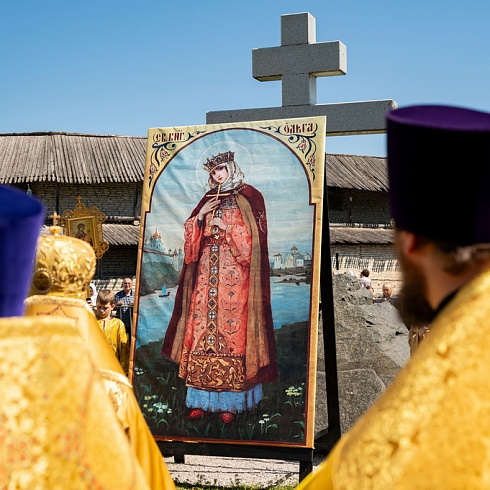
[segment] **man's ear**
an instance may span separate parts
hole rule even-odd
[[[403,252],[405,256],[412,256],[417,253],[420,249],[424,242],[418,235],[408,231],[404,230],[399,230],[397,234],[397,240],[399,249]]]

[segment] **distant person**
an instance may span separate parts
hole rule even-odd
[[[381,289],[382,293],[381,296],[375,298],[374,301],[376,303],[383,303],[388,302],[392,305],[396,307],[397,305],[397,298],[394,294],[394,288],[393,284],[389,282],[384,282]]]
[[[382,296],[384,299],[389,300],[393,295],[393,287],[391,283],[383,283],[382,288]]]
[[[114,352],[125,373],[128,374],[129,364],[129,341],[124,323],[118,318],[111,317],[111,313],[114,308],[115,295],[110,289],[103,289],[97,294],[96,309],[97,322]]]
[[[452,106],[429,106],[423,105],[393,110],[387,113],[388,168],[390,209],[395,225],[395,246],[403,277],[403,285],[399,297],[399,313],[406,325],[431,325],[430,332],[383,394],[334,447],[321,467],[306,477],[299,485],[300,490],[329,489],[463,489],[481,490],[490,488],[490,351],[488,344],[490,333],[490,194],[488,186],[490,179],[490,114]],[[448,198],[448,188],[457,193],[457,199]]]
[[[382,284],[382,294],[381,298],[378,299],[377,302],[388,302],[394,306],[397,307],[397,298],[395,294],[394,296],[394,289],[393,284],[389,282],[386,282]]]
[[[122,283],[122,289],[115,294],[116,317],[123,321],[130,342],[131,342],[132,324],[132,317],[134,301],[133,286],[132,278],[125,278]]]
[[[372,288],[372,280],[369,278],[370,272],[368,269],[363,269],[360,273],[360,283],[362,287],[369,288],[367,289]]]
[[[89,288],[89,295],[87,299],[87,303],[91,308],[95,309],[97,296],[97,291],[96,287],[94,283],[90,283]]]

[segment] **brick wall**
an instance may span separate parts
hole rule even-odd
[[[102,259],[97,262],[97,269],[94,277],[98,279],[103,278],[120,277],[118,278],[131,277],[136,275],[137,253],[137,246],[110,246],[103,256]]]
[[[126,183],[107,183],[105,184],[90,185],[80,184],[59,184],[59,207],[58,211],[61,215],[65,210],[69,209],[73,210],[78,202],[76,197],[80,196],[83,204],[88,208],[94,206],[104,213],[108,216],[121,216],[128,217],[139,216],[141,211],[141,200],[142,184]],[[45,183],[35,183],[30,185],[33,194],[40,198],[46,204],[48,217],[56,210],[56,183],[47,182]]]
[[[83,204],[88,208],[95,206],[107,216],[134,217],[139,217],[141,210],[141,184],[124,183],[97,185],[82,185],[60,184],[58,189],[59,197],[59,207],[58,211],[61,215],[67,209],[74,210],[78,201],[76,197],[80,196]],[[119,278],[134,277],[136,273],[137,251],[137,246],[111,246],[101,259],[97,261],[97,266],[94,278],[95,282],[101,282],[101,286],[117,290],[121,289]],[[56,183],[47,182],[30,184],[33,194],[41,199],[46,206],[48,217],[56,210]],[[19,186],[22,190],[26,190],[26,186]],[[51,219],[46,222],[50,224]]]
[[[362,223],[368,225],[389,225],[390,221],[390,215],[387,192],[379,192],[361,191],[344,189],[330,188],[328,192],[329,216],[329,222],[333,224],[343,224]]]

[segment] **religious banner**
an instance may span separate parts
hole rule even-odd
[[[151,129],[148,133],[147,160],[143,187],[141,225],[137,270],[134,337],[130,378],[143,413],[156,441],[214,442],[313,448],[318,316],[319,312],[319,282],[325,150],[325,117],[313,118]]]
[[[93,248],[97,259],[102,258],[103,254],[108,250],[109,244],[104,239],[103,235],[102,224],[106,219],[106,215],[94,206],[87,208],[81,201],[81,197],[78,196],[76,205],[74,210],[65,210],[60,219],[60,224],[63,228],[64,234],[68,236],[80,239],[90,244]]]

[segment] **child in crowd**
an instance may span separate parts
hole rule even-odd
[[[360,282],[361,286],[369,289],[372,288],[372,280],[369,278],[370,272],[368,269],[363,269],[360,273]]]
[[[115,305],[115,295],[111,290],[105,289],[98,292],[96,303],[96,308],[97,322],[104,333],[123,369],[126,374],[128,374],[129,364],[129,342],[124,323],[118,318],[111,317],[111,313]]]

